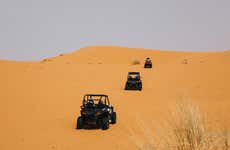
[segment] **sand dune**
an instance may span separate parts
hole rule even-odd
[[[91,149],[137,149],[131,137],[135,133],[135,138],[140,139],[145,142],[146,137],[144,137],[140,126],[150,129],[152,134],[156,136],[163,122],[167,117],[169,110],[179,99],[184,98],[190,99],[194,103],[200,106],[201,110],[209,117],[210,126],[215,126],[217,123],[225,127],[230,127],[230,117],[229,113],[230,103],[230,51],[205,53],[203,52],[195,53],[152,50],[131,48],[100,46],[82,48],[78,51],[68,54],[62,54],[56,57],[43,59],[39,62],[28,62],[0,61],[0,115],[1,119],[0,128],[0,150],[11,150],[15,149],[26,150],[37,150],[58,149],[62,150]],[[82,96],[87,93],[103,93],[108,95],[118,114],[118,123],[106,131],[98,130],[75,130],[76,118],[79,114]],[[128,71],[140,71],[143,77],[143,91],[123,91],[124,85]],[[145,57],[151,57],[154,65],[153,69],[143,69],[143,62]],[[142,63],[139,65],[132,65],[132,60],[138,60]]]

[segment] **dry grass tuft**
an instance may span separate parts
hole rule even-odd
[[[206,131],[207,129],[205,124],[204,119],[201,115],[197,107],[191,105],[187,103],[178,103],[175,111],[172,115],[169,123],[170,123],[171,132],[166,142],[170,149],[171,148],[181,150],[190,149],[192,150],[199,149],[205,145],[209,147],[207,139]]]
[[[145,145],[140,146],[139,149],[144,150],[148,149],[154,150],[158,149],[159,150],[229,150],[229,141],[228,134],[227,130],[223,130],[217,129],[213,130],[216,132],[214,132],[206,127],[208,125],[203,116],[200,112],[199,108],[195,106],[188,102],[181,102],[176,105],[175,111],[171,112],[172,114],[170,118],[167,122],[167,129],[164,129],[164,135],[162,138],[162,144],[157,146],[152,144],[154,143],[151,141]],[[148,144],[149,145],[153,148],[149,148]],[[148,148],[145,147],[148,146]]]
[[[132,65],[137,65],[141,64],[139,60],[135,59],[134,61],[133,59]]]

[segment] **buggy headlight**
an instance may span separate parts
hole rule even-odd
[[[109,108],[107,108],[107,110],[110,114],[111,113],[111,109]]]

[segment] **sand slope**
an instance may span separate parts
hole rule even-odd
[[[135,142],[144,142],[149,139],[142,134],[146,133],[141,129],[143,127],[150,130],[151,134],[155,135],[159,132],[159,128],[167,116],[170,107],[174,105],[176,101],[182,97],[190,99],[193,103],[198,104],[210,119],[210,125],[215,126],[216,122],[220,123],[223,126],[230,127],[230,116],[229,112],[230,104],[230,51],[215,53],[189,53],[165,51],[136,49],[132,49],[120,47],[105,47],[95,46],[84,48],[70,54],[65,54],[52,58],[48,58],[39,62],[26,62],[0,61],[0,115],[1,119],[0,126],[0,150],[7,150],[17,149],[22,150],[52,150],[56,149],[60,150],[93,149],[136,149]],[[118,123],[115,125],[111,125],[109,130],[105,131],[99,130],[75,130],[76,117],[78,116],[83,94],[86,93],[103,93],[108,95],[118,114]],[[140,71],[143,77],[143,91],[123,91],[126,76],[128,71]],[[149,70],[143,68],[143,62],[146,56],[153,58],[154,68]],[[141,61],[142,65],[131,65],[132,61],[137,59]]]

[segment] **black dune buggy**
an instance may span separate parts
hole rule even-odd
[[[128,75],[125,87],[125,90],[140,90],[141,92],[142,88],[142,83],[140,75],[140,72],[129,72]]]
[[[150,58],[146,58],[144,66],[144,68],[152,68],[152,62]]]
[[[88,94],[83,97],[83,100],[80,112],[81,114],[81,116],[77,118],[77,123],[76,128],[78,129],[82,129],[86,126],[84,125],[90,126],[94,126],[102,129],[105,130],[109,128],[109,124],[115,124],[116,122],[116,112],[114,112],[114,109],[112,105],[110,105],[109,99],[107,95],[101,94]]]

